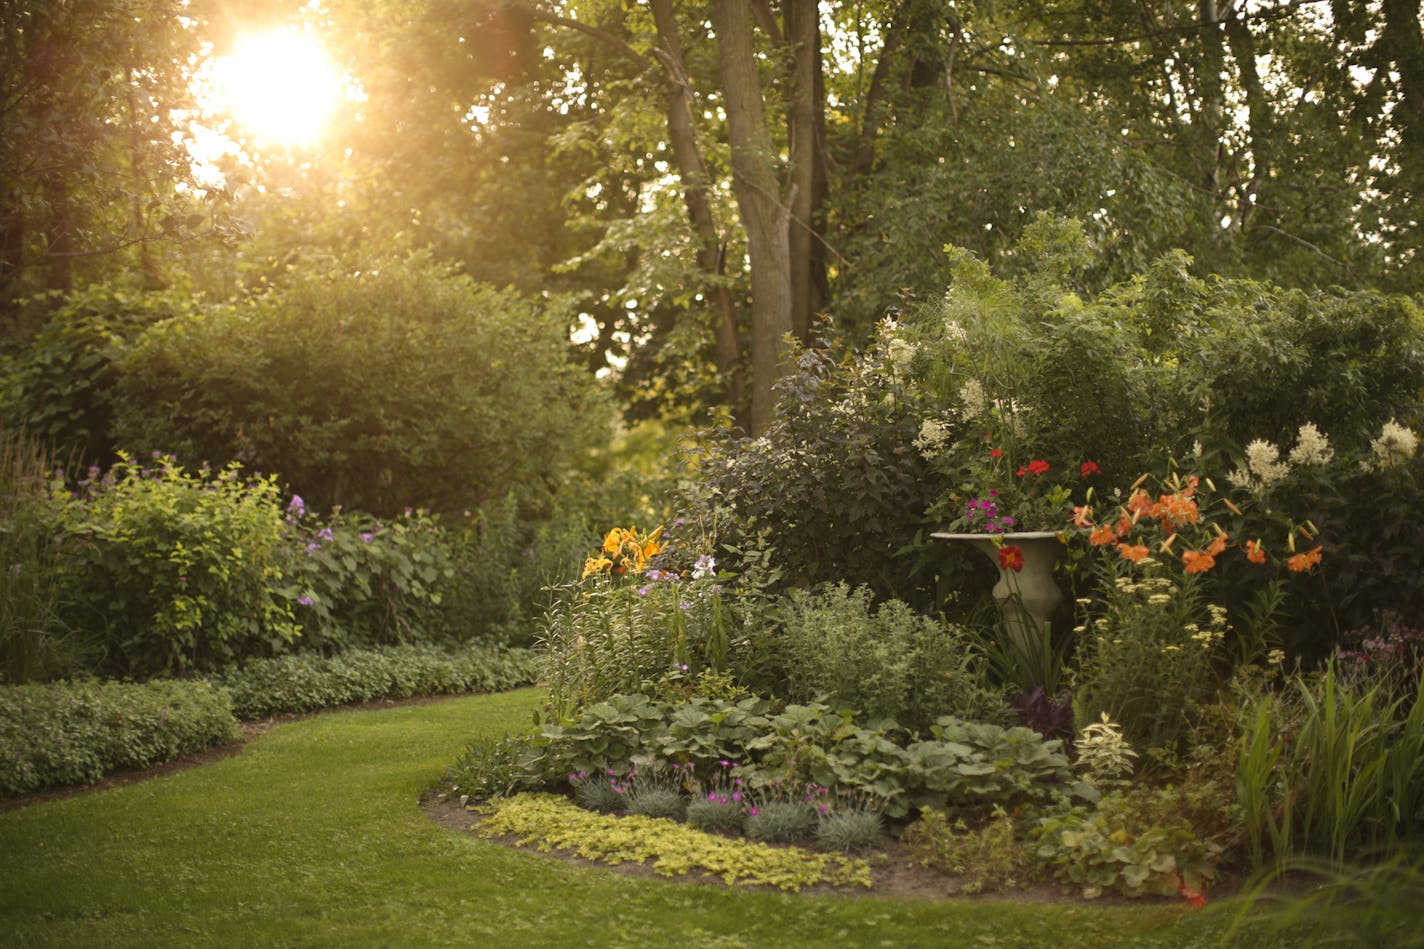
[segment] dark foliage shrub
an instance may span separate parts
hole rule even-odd
[[[901,553],[922,529],[924,509],[941,492],[935,476],[913,446],[920,422],[904,395],[905,378],[884,346],[876,345],[863,356],[837,361],[825,352],[806,350],[796,354],[795,369],[780,382],[776,420],[758,439],[738,438],[724,431],[708,436],[698,460],[701,493],[685,502],[690,514],[718,524],[718,540],[735,552],[769,545],[785,587],[842,581],[854,586],[867,585],[879,597],[894,597],[924,608],[934,601],[934,573]]]

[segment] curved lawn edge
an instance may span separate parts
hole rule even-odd
[[[418,799],[475,736],[525,732],[541,698],[536,689],[444,700],[415,705],[326,713],[277,725],[229,757],[199,767],[0,814],[0,927],[19,945],[452,945],[491,944],[624,946],[687,941],[720,946],[952,945],[992,941],[993,945],[1175,945],[1214,944],[1227,916],[1209,911],[1184,919],[1178,907],[1019,904],[987,901],[906,901],[880,897],[796,896],[626,877],[513,849],[441,827],[423,813]]]

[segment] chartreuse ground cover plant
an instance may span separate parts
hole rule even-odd
[[[600,868],[580,867],[442,828],[421,813],[416,801],[472,734],[490,737],[523,731],[542,696],[526,691],[399,708],[335,713],[278,726],[231,758],[160,778],[0,814],[0,928],[12,944],[69,946],[436,945],[620,946],[662,944],[734,946],[977,945],[1212,945],[1232,920],[1214,908],[1184,917],[1181,904],[1134,906],[915,901],[787,894],[759,889],[711,887],[618,876]]]

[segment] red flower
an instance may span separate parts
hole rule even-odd
[[[1025,563],[1024,555],[1020,547],[1013,545],[1000,547],[998,552],[999,562],[1001,570],[1012,570],[1019,573],[1023,568]]]
[[[999,448],[992,448],[989,453],[991,458],[998,459],[1004,455],[1004,451]]]
[[[1183,877],[1179,873],[1178,878],[1178,893],[1195,909],[1199,909],[1204,908],[1207,904],[1207,898],[1202,892],[1188,885]]]
[[[1101,474],[1101,470],[1095,462],[1090,461],[1086,461],[1081,464],[1080,469],[1081,477],[1086,478],[1092,475],[1096,475]]]
[[[1040,460],[1031,460],[1028,466],[1029,474],[1033,475],[1044,474],[1050,470],[1050,466],[1046,461]]]

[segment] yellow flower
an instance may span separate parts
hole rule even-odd
[[[610,555],[617,553],[622,546],[624,541],[624,531],[620,528],[615,527],[609,531],[604,540],[602,546],[602,550]]]
[[[587,558],[587,560],[581,577],[585,579],[590,576],[604,571],[610,569],[613,565],[612,561],[605,557],[599,557]]]

